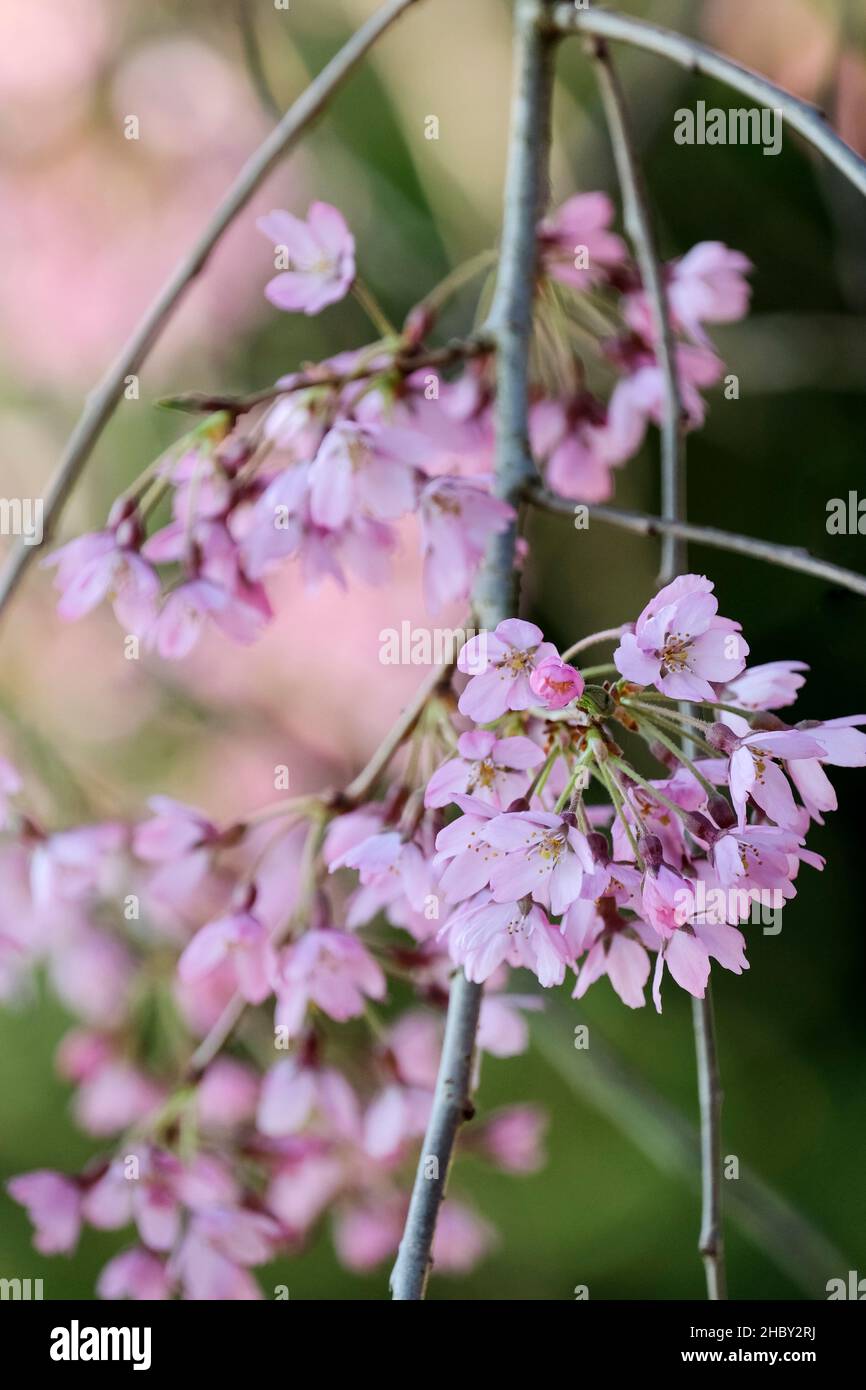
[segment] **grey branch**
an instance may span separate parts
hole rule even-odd
[[[715,550],[725,550],[789,570],[851,590],[852,594],[866,594],[866,575],[822,559],[797,545],[778,545],[772,541],[760,541],[750,535],[739,535],[734,531],[722,531],[711,525],[697,525],[691,521],[672,521],[643,512],[629,512],[625,509],[600,505],[587,507],[589,520],[631,531],[636,535],[676,535],[685,541],[694,541],[696,545],[706,545]],[[536,485],[528,489],[527,497],[546,512],[554,512],[574,518],[574,509],[578,504]]]
[[[515,69],[499,277],[487,328],[497,343],[497,385],[495,491],[504,499],[518,505],[528,479],[535,475],[528,442],[528,371],[537,255],[536,226],[546,195],[554,39],[543,23],[550,13],[546,0],[528,0],[517,7]],[[416,1301],[424,1298],[438,1213],[443,1200],[459,1125],[472,1114],[471,1095],[474,1050],[483,988],[458,971],[452,981],[443,1047],[431,1113],[420,1156],[404,1232],[390,1282],[393,1299]],[[491,541],[472,597],[480,625],[489,628],[517,612],[515,556],[517,525]]]
[[[642,20],[592,7],[582,11],[561,3],[553,14],[553,24],[560,33],[574,33],[622,42],[666,58],[689,71],[713,78],[739,91],[759,104],[780,110],[786,123],[831,162],[861,193],[866,194],[866,161],[837,135],[819,109],[793,95],[756,72],[694,39]]]
[[[592,40],[623,198],[625,218],[651,308],[659,360],[666,388],[662,426],[661,480],[664,522],[680,523],[686,518],[685,429],[676,375],[674,340],[658,251],[654,235],[648,197],[634,145],[626,103],[605,42],[597,38]],[[702,1210],[699,1249],[704,1265],[709,1300],[727,1298],[722,1207],[721,1126],[721,1097],[710,981],[706,983],[704,998],[693,1000],[693,1019],[701,1124]],[[687,542],[676,530],[663,531],[659,582],[665,585],[687,569]]]
[[[684,1115],[600,1037],[593,1023],[589,1049],[576,1051],[572,1043],[575,1018],[571,1009],[554,1002],[532,1022],[532,1034],[536,1045],[572,1090],[602,1114],[667,1177],[682,1180],[695,1187],[700,1167],[700,1136]],[[826,1297],[826,1280],[851,1267],[851,1256],[840,1250],[781,1194],[741,1161],[737,1180],[728,1184],[727,1206],[731,1217],[744,1234],[774,1262],[809,1298]]]
[[[860,595],[866,595],[866,576],[817,557],[802,547],[775,543],[689,522],[670,520],[650,514],[603,505],[589,505],[587,511],[590,519],[648,537],[673,534],[685,541],[734,553],[823,580]],[[530,487],[527,495],[534,504],[545,510],[574,518],[576,503],[549,492],[541,486]]]
[[[0,576],[0,613],[4,609],[39,550],[52,536],[64,506],[93,449],[122,396],[127,377],[137,372],[161,335],[186,291],[203,269],[221,237],[277,163],[291,150],[382,33],[417,0],[389,0],[360,28],[311,83],[241,170],[197,242],[179,263],[112,366],[88,398],[44,498],[43,537],[40,545],[19,544],[10,556]]]
[[[699,1106],[701,1119],[700,1148],[702,1182],[701,1221],[698,1248],[704,1264],[708,1298],[713,1301],[727,1299],[727,1294],[722,1207],[722,1150],[721,1117],[722,1097],[711,984],[708,979],[703,998],[692,998],[693,1027],[698,1078]]]
[[[596,40],[590,48],[593,53],[623,200],[624,225],[631,241],[650,308],[656,344],[657,359],[663,376],[665,395],[661,432],[661,490],[663,519],[677,520],[686,516],[686,486],[684,421],[676,368],[675,345],[668,309],[662,268],[650,212],[648,194],[637,157],[627,108],[617,72],[604,42]],[[665,583],[685,568],[685,543],[675,532],[667,531],[662,534],[661,575]]]

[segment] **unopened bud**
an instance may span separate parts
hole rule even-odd
[[[594,861],[604,867],[610,862],[611,855],[606,837],[601,832],[592,831],[587,834],[586,838]]]
[[[711,845],[718,836],[717,828],[703,814],[696,812],[688,812],[685,818],[685,824],[692,835],[703,842]]]
[[[718,722],[709,726],[705,736],[708,743],[715,749],[727,754],[733,752],[738,745],[739,741],[736,735],[724,723]]]
[[[660,868],[663,862],[663,847],[660,838],[653,834],[644,834],[638,838],[638,850],[648,869],[656,871]]]
[[[736,815],[726,797],[716,794],[708,798],[708,811],[716,825],[723,829],[730,829],[736,822]]]
[[[530,803],[526,798],[522,797],[516,799],[508,805],[506,809],[507,813],[525,813],[530,810]]]

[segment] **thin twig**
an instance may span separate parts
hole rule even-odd
[[[499,279],[487,326],[497,340],[497,381],[495,491],[505,500],[518,504],[527,480],[535,474],[528,443],[528,372],[537,253],[536,226],[546,194],[554,38],[541,27],[550,9],[545,0],[525,0],[517,6],[514,86]],[[461,1122],[472,1114],[471,1091],[475,1042],[483,987],[468,981],[462,968],[452,980],[444,1041],[430,1118],[423,1143],[404,1231],[390,1283],[394,1300],[418,1300],[424,1298],[438,1213],[444,1196],[457,1133]],[[472,597],[480,625],[490,629],[517,611],[515,564],[517,525],[491,540]]]
[[[692,998],[692,1006],[701,1124],[701,1222],[698,1247],[704,1264],[708,1298],[715,1301],[727,1299],[727,1291],[722,1212],[722,1154],[721,1113],[722,1099],[711,983],[708,979],[703,998]]]
[[[170,320],[179,302],[205,265],[222,236],[277,163],[296,143],[382,33],[417,0],[389,0],[360,28],[312,82],[244,166],[193,248],[184,256],[143,317],[116,360],[88,399],[69,439],[57,469],[48,486],[43,505],[43,533],[40,545],[19,544],[10,556],[0,576],[0,614],[4,610],[26,570],[44,544],[50,540],[67,499],[95,445],[120,400],[130,375],[136,374]]]
[[[648,537],[671,534],[685,541],[737,554],[821,579],[861,595],[866,595],[866,576],[857,573],[815,556],[802,547],[774,543],[688,522],[667,519],[649,514],[603,505],[589,505],[588,512],[590,519]],[[574,518],[576,504],[537,485],[529,488],[527,495],[533,504],[545,510]]]
[[[685,450],[684,422],[676,376],[673,336],[661,265],[652,224],[649,201],[631,133],[629,115],[615,69],[604,42],[596,39],[593,48],[621,186],[626,221],[650,305],[665,387],[661,460],[663,521],[678,523],[686,517]],[[708,1298],[716,1301],[727,1297],[722,1222],[721,1097],[711,992],[708,980],[703,998],[692,1000],[701,1125],[702,1213],[699,1248],[704,1263]],[[687,569],[687,542],[675,529],[663,531],[659,582],[665,585]],[[686,760],[689,744],[679,756]]]
[[[663,518],[676,521],[686,515],[685,426],[676,367],[676,351],[668,307],[661,263],[649,208],[649,198],[637,156],[627,108],[617,72],[603,41],[593,40],[591,45],[622,195],[624,224],[632,244],[650,309],[656,346],[656,353],[664,384],[664,407],[661,426],[661,493]],[[685,548],[681,538],[669,531],[662,535],[661,573],[669,579],[684,568]]]
[[[440,369],[493,352],[494,344],[490,336],[481,332],[465,338],[454,338],[442,346],[420,350],[400,350],[389,356],[387,351],[361,363],[346,372],[336,373],[315,365],[310,366],[275,385],[246,395],[218,394],[191,392],[165,398],[157,403],[164,407],[194,413],[209,414],[224,410],[236,416],[247,412],[259,405],[299,391],[316,388],[340,389],[355,382],[392,374],[405,377],[425,368]]]
[[[274,95],[269,84],[256,31],[255,16],[249,0],[236,0],[236,11],[245,64],[253,87],[264,111],[271,119],[280,120],[283,110]]]
[[[700,1169],[700,1136],[684,1115],[613,1049],[592,1025],[591,1046],[576,1052],[572,1042],[575,1020],[572,1010],[554,1001],[532,1021],[532,1038],[553,1067],[574,1092],[600,1112],[666,1176],[683,1179],[691,1186],[697,1186]],[[811,1298],[825,1297],[827,1279],[852,1266],[850,1257],[839,1249],[782,1195],[741,1161],[737,1179],[728,1182],[726,1203],[732,1219],[747,1237]]]
[[[760,104],[780,111],[787,124],[830,161],[861,193],[866,194],[866,161],[832,129],[821,110],[778,86],[760,74],[694,39],[637,18],[591,7],[579,10],[565,4],[559,4],[551,20],[559,33],[574,33],[618,41],[667,58],[690,72],[710,77],[736,89]]]

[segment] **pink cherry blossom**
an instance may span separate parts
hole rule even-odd
[[[554,645],[544,641],[542,631],[534,624],[518,619],[507,619],[499,624],[494,632],[481,632],[469,640],[462,649],[458,658],[458,669],[472,676],[459,701],[459,711],[478,723],[486,723],[498,718],[508,710],[524,710],[538,702],[530,683],[531,674],[546,658],[558,656]]]
[[[437,613],[448,604],[467,597],[489,538],[505,529],[514,516],[513,508],[493,495],[479,480],[437,476],[423,487],[419,499],[422,551],[424,558],[424,594],[429,612]]]
[[[533,1173],[542,1168],[545,1160],[542,1144],[543,1135],[547,1125],[547,1117],[543,1111],[532,1105],[514,1105],[494,1113],[485,1123],[478,1142],[485,1153],[503,1170],[514,1173]]]
[[[537,666],[530,677],[530,687],[547,709],[556,710],[561,709],[582,695],[584,688],[584,681],[579,671],[572,666],[565,663],[558,657],[548,657]]]
[[[597,867],[585,835],[566,819],[552,812],[531,811],[502,814],[488,823],[480,833],[483,839],[503,856],[492,867],[490,881],[494,900],[499,903],[513,902],[528,895],[555,914],[563,912],[582,892],[584,875],[597,876]]]
[[[334,207],[323,202],[315,202],[309,207],[306,222],[285,211],[277,210],[257,220],[257,226],[276,248],[288,256],[291,268],[276,275],[266,286],[266,297],[279,309],[314,315],[326,306],[344,298],[355,278],[355,241],[341,213]]]
[[[278,999],[276,1022],[287,1029],[290,1036],[297,1035],[308,1006],[311,1002],[332,1018],[341,1022],[364,1013],[365,998],[382,999],[386,991],[385,977],[379,965],[355,937],[332,928],[307,931],[297,942],[282,953],[275,981],[275,991]]]
[[[602,445],[604,456],[612,465],[635,456],[642,443],[650,421],[660,426],[663,418],[666,389],[664,375],[652,352],[630,350],[626,361],[627,373],[616,385],[609,401]],[[722,361],[706,347],[688,344],[677,344],[675,352],[679,388],[688,428],[693,429],[703,424],[707,407],[699,391],[713,386],[721,377],[724,369]]]
[[[564,978],[567,950],[561,934],[551,925],[545,912],[535,904],[525,907],[519,903],[487,901],[477,906],[471,904],[451,918],[442,931],[447,934],[450,954],[455,963],[463,966],[468,979],[482,984],[504,961],[514,967],[524,967],[533,972],[544,987],[560,984]]]
[[[43,564],[57,567],[55,586],[62,592],[57,611],[63,619],[72,620],[85,616],[106,598],[110,597],[117,620],[127,632],[141,637],[147,632],[155,616],[160,587],[159,579],[152,567],[140,556],[126,522],[123,527],[78,537],[49,556]],[[126,533],[130,538],[129,543],[122,543]]]
[[[717,616],[718,603],[713,593],[713,585],[705,576],[687,575],[678,578],[658,592],[638,618],[633,632],[626,632],[614,654],[614,662],[623,676],[642,685],[654,684],[664,694],[678,699],[715,700],[715,691],[712,682],[725,683],[743,670],[748,647],[741,635],[740,624]]]
[[[451,803],[456,793],[474,796],[502,810],[528,789],[526,771],[537,766],[545,758],[542,749],[530,739],[522,736],[498,739],[494,733],[482,729],[460,735],[458,742],[458,757],[446,762],[431,778],[425,791],[425,807],[441,807]]]
[[[529,419],[531,448],[534,458],[545,466],[545,475],[549,487],[559,495],[588,503],[605,502],[613,496],[612,467],[623,460],[615,457],[607,427],[606,409],[591,396],[584,395],[569,404],[550,398],[540,400],[531,407]]]
[[[667,300],[674,324],[696,342],[704,345],[709,343],[702,324],[735,322],[748,312],[751,288],[745,277],[753,267],[747,256],[718,241],[699,242],[685,255],[667,267]],[[627,297],[625,315],[630,325],[648,337],[652,332],[652,318],[645,296],[643,292]]]
[[[97,1293],[100,1298],[111,1301],[119,1301],[127,1298],[140,1301],[163,1301],[171,1298],[171,1283],[164,1263],[154,1254],[138,1246],[121,1253],[109,1261],[100,1273],[97,1284]]]
[[[775,661],[749,667],[731,681],[720,691],[719,698],[722,702],[750,710],[775,710],[795,703],[799,689],[805,684],[805,676],[798,673],[809,670],[807,663],[799,661]]]
[[[236,911],[213,921],[201,928],[182,953],[178,967],[180,979],[185,982],[196,981],[226,962],[230,964],[239,991],[249,1003],[261,1003],[271,992],[275,958],[268,931],[258,918],[250,911]]]
[[[542,262],[547,273],[564,284],[581,291],[605,276],[607,270],[621,264],[627,257],[625,245],[620,237],[609,230],[614,214],[613,203],[605,193],[592,192],[573,196],[540,223],[538,233]],[[585,249],[587,266],[576,265],[581,249]]]
[[[11,1179],[6,1187],[13,1200],[25,1207],[35,1228],[34,1247],[43,1254],[69,1253],[76,1247],[81,1226],[81,1196],[79,1186],[60,1174],[45,1170],[37,1170]]]
[[[311,518],[317,525],[336,530],[356,516],[364,516],[380,521],[394,520],[415,508],[417,487],[414,469],[410,465],[413,454],[418,452],[417,442],[406,431],[342,421],[333,426],[325,436],[313,461],[309,473]]]

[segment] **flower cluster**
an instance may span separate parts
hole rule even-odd
[[[194,808],[156,796],[148,818],[48,832],[23,805],[22,781],[10,765],[0,764],[6,834],[2,866],[6,896],[0,935],[0,982],[11,997],[41,963],[78,1024],[60,1043],[58,1069],[73,1084],[75,1120],[102,1145],[101,1155],[76,1177],[43,1170],[12,1179],[10,1194],[29,1211],[43,1253],[71,1251],[85,1228],[136,1230],[135,1243],[105,1266],[98,1288],[103,1297],[241,1299],[261,1296],[251,1269],[298,1251],[328,1216],[338,1257],[352,1270],[366,1270],[395,1253],[406,1211],[409,1174],[430,1114],[450,975],[457,966],[484,985],[478,1055],[513,1056],[528,1046],[527,1012],[541,1006],[537,992],[510,989],[512,970],[527,972],[546,990],[571,978],[577,999],[603,975],[628,1007],[642,1006],[648,981],[659,1012],[664,971],[690,995],[703,996],[712,961],[737,974],[747,967],[744,930],[756,902],[792,899],[801,863],[823,867],[805,842],[810,823],[837,805],[825,767],[866,765],[866,715],[789,724],[781,718],[804,682],[803,663],[784,660],[750,668],[739,623],[720,616],[711,582],[688,574],[662,589],[620,636],[611,665],[579,670],[530,622],[514,619],[473,637],[460,652],[456,693],[438,692],[412,734],[409,758],[380,799],[347,806],[339,796],[299,798],[222,828]],[[543,1118],[533,1105],[517,1105],[485,1118],[467,1144],[510,1173],[538,1167]],[[470,1205],[449,1196],[433,1250],[438,1269],[466,1270],[490,1248],[495,1234]],[[410,1008],[394,1013],[389,998],[394,980],[413,991]]]
[[[403,330],[281,378],[268,400],[218,410],[183,438],[118,499],[102,531],[74,539],[46,561],[56,569],[60,616],[76,620],[109,597],[120,625],[168,660],[187,656],[208,624],[238,643],[254,641],[272,616],[265,580],[289,558],[298,560],[308,585],[355,578],[374,585],[386,581],[402,518],[418,517],[426,602],[432,613],[468,597],[487,539],[508,525],[514,512],[491,493],[495,391],[491,348],[468,340],[449,379],[425,365],[437,308],[434,296],[411,309]],[[611,470],[637,453],[650,422],[660,423],[665,391],[644,291],[622,240],[609,230],[614,210],[606,194],[592,193],[571,198],[537,229],[541,280],[537,317],[552,333],[538,335],[538,373],[530,416],[532,450],[552,490],[585,503],[603,501],[612,494]],[[748,305],[747,258],[717,242],[705,242],[666,269],[676,330],[680,386],[690,427],[703,422],[706,406],[701,392],[719,381],[724,366],[709,344],[704,325],[739,318]],[[258,224],[273,245],[280,271],[267,287],[268,300],[283,310],[314,314],[358,288],[353,236],[339,210],[318,201],[304,219],[274,210]],[[608,384],[600,394],[587,388],[587,340],[592,347],[592,377]],[[599,335],[599,321],[614,327]]]

